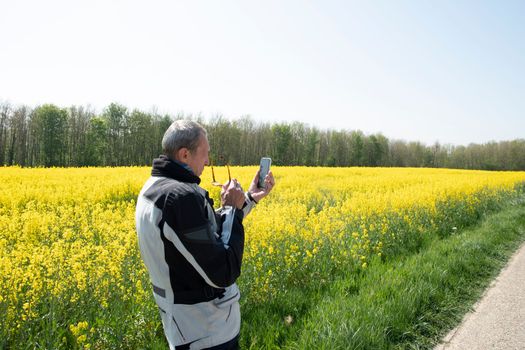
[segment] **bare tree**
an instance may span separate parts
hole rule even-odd
[[[8,121],[11,113],[11,107],[9,103],[5,102],[0,105],[0,165],[5,164],[5,159],[7,148],[7,137],[9,129],[8,125]]]

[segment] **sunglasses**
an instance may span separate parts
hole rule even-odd
[[[213,165],[211,157],[210,159],[210,164],[212,175],[212,180],[211,184],[214,186],[222,187],[224,185],[216,181]],[[229,177],[228,184],[231,180],[231,175],[229,165],[227,162],[226,165],[228,173],[228,179]]]

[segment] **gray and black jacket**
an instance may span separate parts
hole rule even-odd
[[[152,176],[147,180],[138,197],[136,211],[136,225],[141,255],[149,273],[155,299],[159,308],[165,333],[171,349],[181,346],[197,349],[209,347],[224,343],[238,335],[240,327],[239,290],[235,282],[240,275],[244,245],[244,229],[242,223],[243,218],[256,204],[247,197],[243,210],[227,207],[214,211],[213,202],[206,191],[199,186],[200,178],[164,156],[153,161]]]

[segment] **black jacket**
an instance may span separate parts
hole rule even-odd
[[[235,282],[240,275],[244,246],[244,229],[242,223],[243,218],[255,204],[246,197],[246,205],[243,210],[227,207],[214,212],[213,203],[206,191],[199,186],[200,179],[187,169],[163,156],[153,161],[152,175],[148,180],[139,194],[136,211],[136,225],[141,256],[148,270],[153,287],[154,296],[160,309],[165,332],[169,342],[174,346],[191,343],[198,347],[206,347],[224,343],[239,333],[240,317],[238,305],[240,294]]]

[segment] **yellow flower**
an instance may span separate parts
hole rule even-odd
[[[245,247],[242,276],[238,279],[241,289],[249,290],[251,299],[258,302],[268,300],[288,287],[331,279],[330,272],[359,268],[366,269],[373,256],[384,257],[385,249],[410,239],[410,235],[432,234],[445,226],[447,233],[462,220],[476,220],[479,212],[491,204],[500,203],[516,195],[516,185],[525,183],[525,172],[495,172],[440,169],[380,168],[339,168],[277,167],[272,170],[279,185],[243,221],[245,229]],[[80,300],[107,309],[109,300],[135,301],[149,305],[153,303],[148,274],[140,257],[134,219],[135,199],[150,173],[149,167],[41,169],[3,167],[0,173],[0,286],[1,322],[14,325],[7,330],[15,339],[24,329],[25,320],[40,320],[50,298],[74,305]],[[96,330],[85,321],[67,319],[58,321],[69,326],[71,333],[84,348],[97,347],[95,343],[89,344],[88,339]],[[232,172],[246,188],[257,170],[257,166],[231,167]],[[204,180],[202,184],[218,204],[220,191]],[[101,311],[96,310],[73,310],[72,315],[85,314],[96,315]],[[211,179],[210,171],[207,167],[200,178]],[[304,282],[305,272],[311,277]]]
[[[77,342],[80,344],[84,343],[87,339],[87,336],[84,334],[81,335],[77,337]]]

